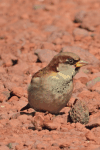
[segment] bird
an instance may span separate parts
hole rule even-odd
[[[79,71],[81,67],[86,65],[89,63],[85,61],[80,59],[80,58],[77,54],[70,52],[61,52],[56,55],[53,58],[47,66],[35,73],[32,77],[31,82],[28,88],[28,104],[20,110],[22,111],[27,109],[32,108],[36,111],[44,111],[49,112],[54,114],[58,114],[62,108],[66,106],[66,105],[69,101],[72,95],[73,89],[73,78]]]

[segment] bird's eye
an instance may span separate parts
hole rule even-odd
[[[70,59],[67,59],[65,63],[68,64],[69,64],[73,65],[74,63],[74,59],[68,58]]]
[[[69,59],[69,64],[73,64],[74,62],[74,60],[73,59]]]

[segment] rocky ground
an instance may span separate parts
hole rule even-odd
[[[52,150],[100,150],[100,1],[98,0],[35,0],[0,0],[0,71],[0,150],[33,150],[37,149]],[[32,109],[26,110],[20,113],[20,109],[27,104],[27,88],[34,73],[47,65],[54,55],[61,51],[71,51],[76,53],[84,60],[88,61],[90,64],[87,66],[82,68],[78,74],[74,77],[74,89],[72,97],[66,107],[62,109],[60,114],[56,116],[50,113],[36,112]],[[68,113],[72,108],[76,98],[80,101],[84,101],[89,110],[89,122],[86,124],[68,122]]]

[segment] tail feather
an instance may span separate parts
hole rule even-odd
[[[27,105],[20,110],[21,111],[31,108],[29,104],[29,102]]]

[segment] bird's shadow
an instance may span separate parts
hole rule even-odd
[[[41,111],[43,110],[39,111],[40,110],[33,112],[32,113],[22,112],[20,110],[20,115],[24,115],[24,114],[33,116],[34,117],[36,112],[40,112],[41,114],[41,112],[45,114],[43,115],[46,115],[50,113],[47,111]],[[65,112],[60,112],[56,114],[55,113],[51,113],[51,114],[56,116],[65,114]]]
[[[28,112],[20,112],[20,115],[26,115],[30,116],[30,114],[33,118],[34,117],[36,112],[26,113]]]

